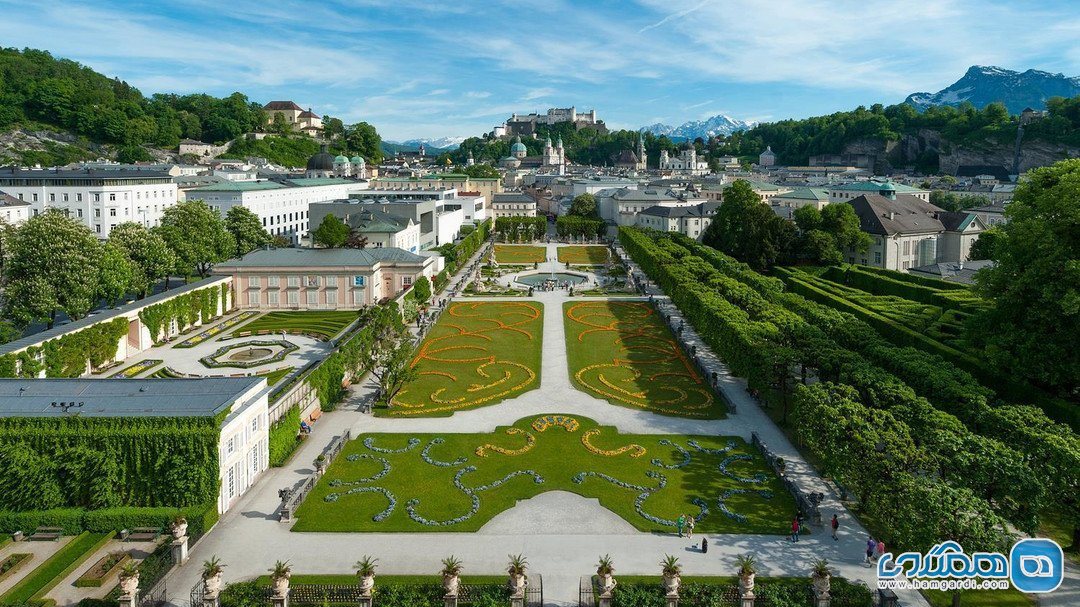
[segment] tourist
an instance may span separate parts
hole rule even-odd
[[[884,554],[886,549],[885,545],[883,541],[879,539],[876,545],[874,555],[874,560],[875,562],[881,558]]]
[[[676,522],[678,532],[678,536],[683,538],[683,529],[685,525],[686,520],[684,515],[680,514]]]
[[[868,536],[865,553],[865,564],[871,564],[871,560],[874,552],[876,550],[877,542],[870,536]]]
[[[310,434],[312,430],[310,426],[305,422],[307,421],[301,421],[300,424],[300,430],[302,434]]]
[[[686,522],[687,533],[687,537],[692,539],[695,526],[695,518],[692,516],[688,516]]]
[[[837,514],[834,514],[831,521],[832,537],[834,541],[838,541],[838,537],[837,535],[839,524]]]
[[[791,526],[791,538],[792,542],[798,542],[799,540],[800,527],[797,515],[796,517],[793,518]]]
[[[707,553],[708,549],[708,545],[707,538],[703,537],[701,545],[701,549],[702,553]]]

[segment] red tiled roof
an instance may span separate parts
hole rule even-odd
[[[271,101],[264,106],[264,110],[302,110],[302,108],[292,101]]]

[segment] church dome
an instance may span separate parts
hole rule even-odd
[[[365,161],[362,157],[358,156],[353,156],[349,161],[353,164],[365,165]]]
[[[519,136],[515,142],[515,143],[511,145],[511,153],[521,153],[523,154],[527,152],[526,147],[521,141]]]
[[[307,162],[307,170],[312,171],[333,171],[334,157],[327,152],[327,147],[323,145],[320,152],[313,155]]]
[[[334,163],[337,164],[344,164],[349,162],[349,159],[343,155],[339,155],[334,158]]]

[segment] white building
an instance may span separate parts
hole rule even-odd
[[[512,192],[495,194],[492,204],[492,217],[496,219],[502,217],[537,217],[537,206],[535,200],[525,194]]]
[[[101,238],[107,238],[114,225],[125,222],[136,222],[148,227],[157,226],[165,209],[176,204],[178,195],[177,187],[172,176],[165,172],[121,169],[111,170],[75,170],[2,168],[0,172],[0,190],[30,205],[29,210],[31,217],[50,209],[57,209],[84,223]]]
[[[15,197],[0,191],[0,218],[5,224],[14,226],[19,225],[27,220],[29,216],[29,203],[23,201]]]
[[[0,418],[54,418],[77,415],[92,424],[95,418],[127,418],[222,417],[218,441],[218,459],[219,491],[217,506],[219,514],[229,510],[249,488],[254,485],[269,465],[269,440],[268,399],[265,379],[257,377],[190,379],[0,379]],[[57,402],[74,405],[77,412],[56,406]]]
[[[678,157],[673,157],[665,150],[661,150],[660,155],[659,166],[659,170],[692,175],[704,175],[710,172],[708,161],[703,158],[698,158],[696,148],[692,145],[686,149],[680,151]]]
[[[638,213],[655,206],[668,207],[692,206],[706,201],[705,198],[683,192],[679,193],[667,188],[653,188],[639,189],[622,188],[614,190],[604,190],[596,194],[598,210],[601,219],[619,226],[633,226],[638,224],[637,219]]]
[[[459,192],[457,198],[444,202],[444,207],[451,208],[455,205],[459,205],[463,213],[462,220],[465,223],[471,223],[478,224],[486,220],[488,216],[487,211],[487,201],[485,197],[476,192]]]
[[[711,222],[712,218],[721,203],[711,201],[699,203],[691,206],[656,206],[650,207],[638,213],[636,218],[637,226],[667,232],[677,232],[699,241],[702,235]]]
[[[313,203],[348,198],[349,192],[358,188],[357,183],[351,180],[332,178],[298,178],[286,180],[272,181],[229,182],[193,188],[184,192],[187,200],[201,199],[224,216],[232,206],[243,206],[258,216],[269,233],[289,239],[295,245],[309,232],[309,205]]]
[[[865,194],[878,194],[887,195],[889,191],[895,194],[900,194],[913,196],[928,203],[930,199],[930,191],[886,180],[887,181],[859,181],[843,184],[829,186],[827,189],[830,203],[834,202],[851,200]]]

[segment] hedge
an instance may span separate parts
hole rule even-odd
[[[110,540],[113,534],[100,534],[84,532],[64,546],[52,556],[32,571],[0,597],[0,604],[8,605],[17,604],[43,604],[42,597]]]
[[[184,515],[189,524],[188,534],[193,540],[199,538],[218,521],[216,500],[212,503],[182,508],[163,507],[149,508],[138,508],[126,507],[92,510],[73,508],[23,512],[0,512],[0,532],[9,534],[19,530],[29,534],[39,527],[61,527],[65,535],[75,535],[81,532],[108,533],[140,527],[153,527],[167,530],[174,517],[179,513]]]
[[[269,466],[274,467],[280,467],[284,465],[303,440],[299,435],[300,419],[300,409],[299,405],[294,405],[279,419],[272,424],[269,430]]]
[[[862,266],[861,269],[866,272],[883,276],[890,278],[928,287],[933,289],[966,291],[971,289],[967,285],[901,272],[868,266]]]
[[[978,296],[969,289],[957,289],[945,290],[903,280],[891,274],[902,274],[898,272],[887,274],[866,271],[863,266],[850,265],[845,267],[830,266],[824,274],[824,278],[862,290],[875,295],[891,295],[914,301],[947,309],[969,312],[975,307],[986,304]]]
[[[219,488],[218,462],[219,417],[152,418],[93,418],[75,417],[51,418],[0,418],[0,509],[17,511],[46,510],[65,506],[99,508],[122,506],[191,506],[216,500]]]
[[[128,333],[129,319],[117,318],[44,342],[41,346],[32,347],[21,353],[0,356],[0,377],[36,377],[41,370],[45,370],[47,377],[74,378],[86,374],[88,368],[97,369],[112,361],[116,356],[120,339]],[[37,361],[39,353],[44,361]]]

